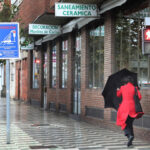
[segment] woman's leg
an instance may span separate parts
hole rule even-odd
[[[124,130],[124,132],[125,136],[129,137],[130,133],[131,135],[130,130],[130,126],[129,115],[126,121],[126,126]]]
[[[125,136],[130,136],[130,135],[134,136],[133,128],[133,124],[134,118],[131,118],[129,115],[126,121],[126,128],[124,130]]]
[[[129,115],[128,117],[128,121],[130,133],[130,135],[134,137],[133,124],[134,118],[131,118]]]
[[[133,145],[132,144],[132,142],[134,138],[133,124],[134,118],[131,118],[129,115],[126,121],[126,125],[127,123],[125,130],[124,129],[125,135],[126,136],[128,137],[128,141],[127,146]]]

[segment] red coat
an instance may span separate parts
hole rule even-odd
[[[124,130],[126,126],[126,123],[125,123],[127,119],[128,115],[133,118],[136,118],[138,114],[137,112],[136,114],[135,107],[135,103],[133,98],[135,93],[135,88],[133,84],[129,82],[125,85],[121,86],[122,87],[118,90],[117,91],[117,96],[120,97],[122,96],[122,102],[119,107],[117,114],[117,118],[116,123],[118,126],[121,126],[121,129]],[[138,96],[140,100],[141,99],[141,95],[137,87]]]

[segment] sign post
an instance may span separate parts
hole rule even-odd
[[[7,144],[10,144],[10,64],[9,59],[16,59],[20,57],[20,53],[19,36],[19,24],[17,23],[12,23],[8,22],[10,23],[0,23],[0,34],[1,32],[0,39],[0,59],[6,59],[6,103],[7,101],[6,110],[6,114],[7,120],[6,118],[7,124],[6,134],[7,136]]]
[[[7,123],[7,131],[6,129],[7,133],[6,132],[7,135],[7,144],[10,144],[10,64],[9,60],[6,60],[6,97],[7,107],[6,111]]]

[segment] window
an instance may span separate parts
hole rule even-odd
[[[67,68],[68,64],[68,40],[63,40],[62,43],[62,88],[67,88],[67,82],[68,68],[67,70],[68,66]]]
[[[43,63],[44,70],[43,68],[44,74],[44,87],[48,86],[47,85],[47,54],[48,53],[44,52],[44,65]]]
[[[32,88],[39,88],[40,73],[40,59],[38,57],[38,53],[35,51],[33,51],[33,60],[32,64],[33,68],[32,83]]]
[[[89,70],[88,77],[88,87],[91,88],[102,87],[103,85],[104,63],[104,26],[98,26],[98,27],[91,29],[89,33],[89,44],[88,61],[89,64],[88,69]]]
[[[142,41],[141,34],[141,30],[144,24],[143,25],[144,19],[144,17],[150,17],[150,8],[147,8],[143,10],[127,16],[123,15],[120,13],[116,20],[115,39],[115,55],[116,61],[115,59],[116,67],[116,71],[120,70],[121,69],[126,68],[134,72],[138,73],[138,79],[139,85],[144,86],[142,87],[150,86],[150,57],[149,59],[148,55],[144,55],[142,54],[142,50],[141,39]]]
[[[52,88],[56,88],[56,57],[57,59],[56,54],[56,46],[55,44],[52,48],[52,53],[51,57],[52,63],[51,61],[52,65],[51,63],[52,69],[51,71],[52,75],[51,82],[51,86]]]

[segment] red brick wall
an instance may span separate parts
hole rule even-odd
[[[20,99],[20,95],[19,97],[20,93],[20,83],[19,85],[20,81],[19,76],[21,77],[19,74],[19,69],[20,71],[21,67],[20,61],[16,61],[16,70],[15,77],[16,81],[15,79],[16,83],[15,86],[16,84],[15,97],[16,99]]]
[[[23,1],[19,7],[19,10],[17,15],[16,16],[16,20],[20,20],[21,23],[23,23],[22,26],[27,27],[29,23],[31,23],[39,16],[46,12],[51,12],[50,9],[50,0],[23,0]]]
[[[143,110],[146,115],[150,115],[150,89],[143,89],[141,90],[142,98],[141,102]]]
[[[27,59],[23,59],[22,61],[16,61],[16,79],[15,77],[16,81],[15,80],[16,84],[16,88],[15,95],[15,99],[19,99],[27,101],[27,93],[28,95],[27,90],[27,85],[28,75],[27,68],[28,70],[27,65]]]
[[[59,2],[61,0],[50,0],[50,5],[51,9],[53,7],[55,7],[55,2]]]
[[[22,70],[21,76],[22,74],[21,78],[22,80],[21,89],[21,93],[20,98],[23,100],[27,100],[27,75],[28,77],[27,72],[27,59],[23,59],[22,62],[21,66],[22,65],[21,69],[22,67],[21,72]]]
[[[112,15],[113,17],[113,13],[111,11],[105,14],[105,22],[104,24],[105,28],[104,45],[104,83],[106,83],[108,76],[113,73],[114,69],[113,71],[114,61],[113,63],[114,57],[113,59],[114,55],[114,21]],[[108,121],[110,121],[111,113],[111,109],[104,109],[104,118]]]

